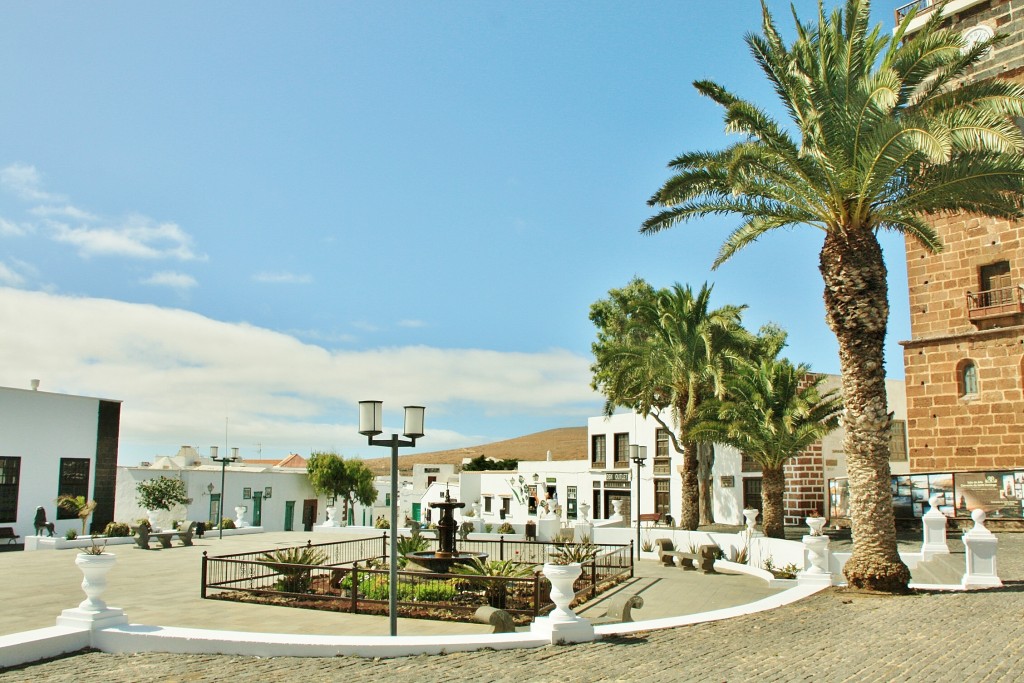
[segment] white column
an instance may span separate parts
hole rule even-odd
[[[818,517],[806,518],[810,533],[802,537],[805,550],[804,569],[796,575],[799,584],[818,584],[831,585],[832,579],[829,569],[829,556],[828,547],[830,539],[822,533],[822,528],[826,519]]]
[[[760,537],[764,534],[756,530],[757,517],[761,513],[756,509],[744,509],[743,513],[746,523],[746,532],[750,538]]]
[[[945,515],[938,510],[938,495],[929,498],[930,509],[922,517],[923,535],[923,542],[921,552],[923,562],[927,561],[938,555],[946,555],[950,553],[946,539],[946,531],[947,519]]]
[[[963,535],[963,541],[966,548],[966,558],[967,572],[962,581],[962,585],[966,588],[983,587],[999,587],[1003,585],[996,572],[997,538],[988,530],[983,525],[986,515],[983,510],[977,509],[971,512],[971,516],[975,523],[974,527]]]

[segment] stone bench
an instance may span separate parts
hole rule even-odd
[[[644,601],[642,597],[633,593],[621,592],[609,598],[607,610],[604,615],[592,621],[594,625],[617,623],[626,623],[634,621],[630,611],[634,608],[638,609],[643,607]]]
[[[192,538],[196,527],[196,522],[188,522],[183,529],[167,531],[155,532],[150,531],[149,527],[142,525],[133,528],[135,541],[137,546],[142,549],[151,549],[150,544],[150,539],[156,539],[163,548],[172,548],[172,539],[176,537],[181,541],[182,546],[193,546]]]
[[[481,606],[475,612],[474,617],[477,622],[490,625],[494,627],[493,633],[511,633],[515,632],[516,628],[513,618],[507,611],[489,606]]]
[[[694,570],[699,567],[704,574],[716,573],[714,568],[715,554],[715,545],[701,545],[696,553],[677,551],[671,539],[657,539],[655,542],[658,547],[659,560],[666,566],[675,566],[675,559],[679,560],[681,568],[685,570]]]

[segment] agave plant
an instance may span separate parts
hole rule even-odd
[[[472,585],[483,587],[489,606],[501,609],[506,608],[507,603],[508,589],[510,582],[504,579],[527,577],[532,575],[533,569],[530,565],[522,564],[512,560],[483,560],[474,557],[470,563],[452,566],[452,573],[470,576]]]
[[[312,585],[311,567],[322,565],[326,562],[326,557],[320,550],[308,547],[280,549],[272,552],[266,552],[261,555],[260,561],[282,577],[274,585],[275,590],[291,593],[307,593]]]
[[[578,542],[565,543],[554,548],[548,555],[548,563],[557,565],[580,564],[593,560],[599,552],[599,547],[595,545],[586,538]]]

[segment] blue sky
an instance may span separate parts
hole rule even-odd
[[[751,0],[679,2],[421,2],[21,3],[5,5],[0,26],[0,130],[0,314],[0,385],[22,387],[40,377],[42,389],[122,399],[122,463],[174,452],[179,445],[223,445],[225,438],[250,458],[332,447],[348,455],[380,456],[354,432],[357,399],[384,398],[386,419],[398,426],[404,402],[427,405],[427,450],[471,445],[555,427],[581,425],[602,406],[589,388],[590,304],[636,275],[656,284],[714,282],[716,304],[746,304],[749,328],[773,320],[790,332],[789,356],[825,373],[838,371],[835,343],[824,322],[817,254],[822,237],[810,229],[772,235],[712,273],[709,266],[734,219],[709,220],[645,238],[636,229],[651,212],[645,201],[667,176],[665,164],[679,152],[726,145],[719,110],[694,92],[691,81],[708,77],[766,105],[772,97],[748,54],[742,35],[759,27],[759,4]],[[902,242],[886,237],[892,311],[886,361],[890,376],[903,377],[899,340],[909,338]],[[789,3],[769,2],[781,25],[791,30]],[[890,28],[893,5],[878,3],[875,20]],[[817,3],[800,0],[797,11],[810,19]]]

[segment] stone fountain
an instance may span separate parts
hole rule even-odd
[[[475,557],[483,561],[488,557],[487,553],[477,552],[460,552],[456,549],[455,540],[457,525],[453,515],[453,509],[466,507],[466,503],[452,500],[446,488],[444,502],[429,502],[429,507],[441,510],[441,516],[437,524],[438,528],[439,547],[438,551],[421,551],[404,555],[410,562],[431,572],[438,573],[448,573],[453,564],[469,564]]]

